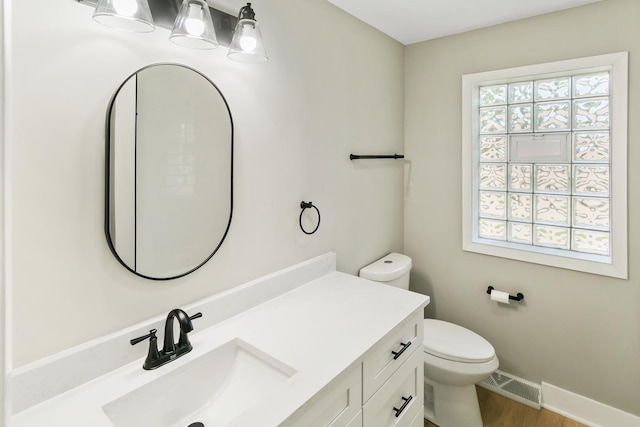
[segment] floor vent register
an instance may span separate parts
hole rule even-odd
[[[482,387],[516,401],[539,410],[541,407],[541,386],[517,377],[511,374],[496,370],[493,374],[477,384]]]

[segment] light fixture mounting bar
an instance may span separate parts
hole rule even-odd
[[[155,26],[170,30],[172,30],[182,2],[182,0],[149,0],[149,5]],[[238,20],[236,16],[227,13],[216,9],[209,6],[210,11],[219,44],[226,47],[230,45],[235,27]],[[80,3],[88,6],[95,7],[98,2],[97,0],[76,0]]]

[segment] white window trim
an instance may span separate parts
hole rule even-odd
[[[627,231],[627,132],[628,52],[620,52],[605,55],[471,74],[462,76],[462,166],[463,250],[478,253],[624,279],[628,278]],[[524,76],[550,77],[578,73],[583,69],[592,71],[597,69],[610,71],[611,86],[611,238],[610,242],[611,252],[610,263],[601,262],[602,257],[579,254],[572,255],[566,251],[556,251],[549,249],[538,249],[523,245],[523,250],[516,249],[517,245],[511,243],[481,239],[473,240],[475,225],[473,198],[474,180],[478,180],[477,169],[477,154],[473,135],[477,135],[479,107],[478,94],[479,86],[515,81]]]

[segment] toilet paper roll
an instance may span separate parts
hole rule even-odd
[[[490,297],[492,301],[495,301],[501,303],[508,304],[510,303],[509,294],[510,293],[495,290],[491,290],[491,292]]]

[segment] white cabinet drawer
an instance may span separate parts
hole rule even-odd
[[[418,350],[422,354],[423,327],[422,310],[419,310],[402,323],[378,343],[366,356],[363,362],[363,403],[367,401],[402,364],[413,353]]]
[[[395,426],[399,427],[409,426],[417,413],[423,409],[423,351],[414,351],[395,373],[369,400],[364,407],[363,414],[364,425],[368,427],[388,427]]]
[[[357,415],[361,408],[361,372],[360,365],[356,365],[341,375],[322,390],[279,426],[284,427],[294,427],[298,426],[311,427],[330,427],[361,426],[362,422],[358,423]]]
[[[360,411],[347,425],[346,427],[362,427],[363,425],[363,420],[362,411]]]
[[[408,425],[407,423],[407,427],[423,427],[425,422],[424,419],[424,408],[422,405],[418,412],[413,419]]]

